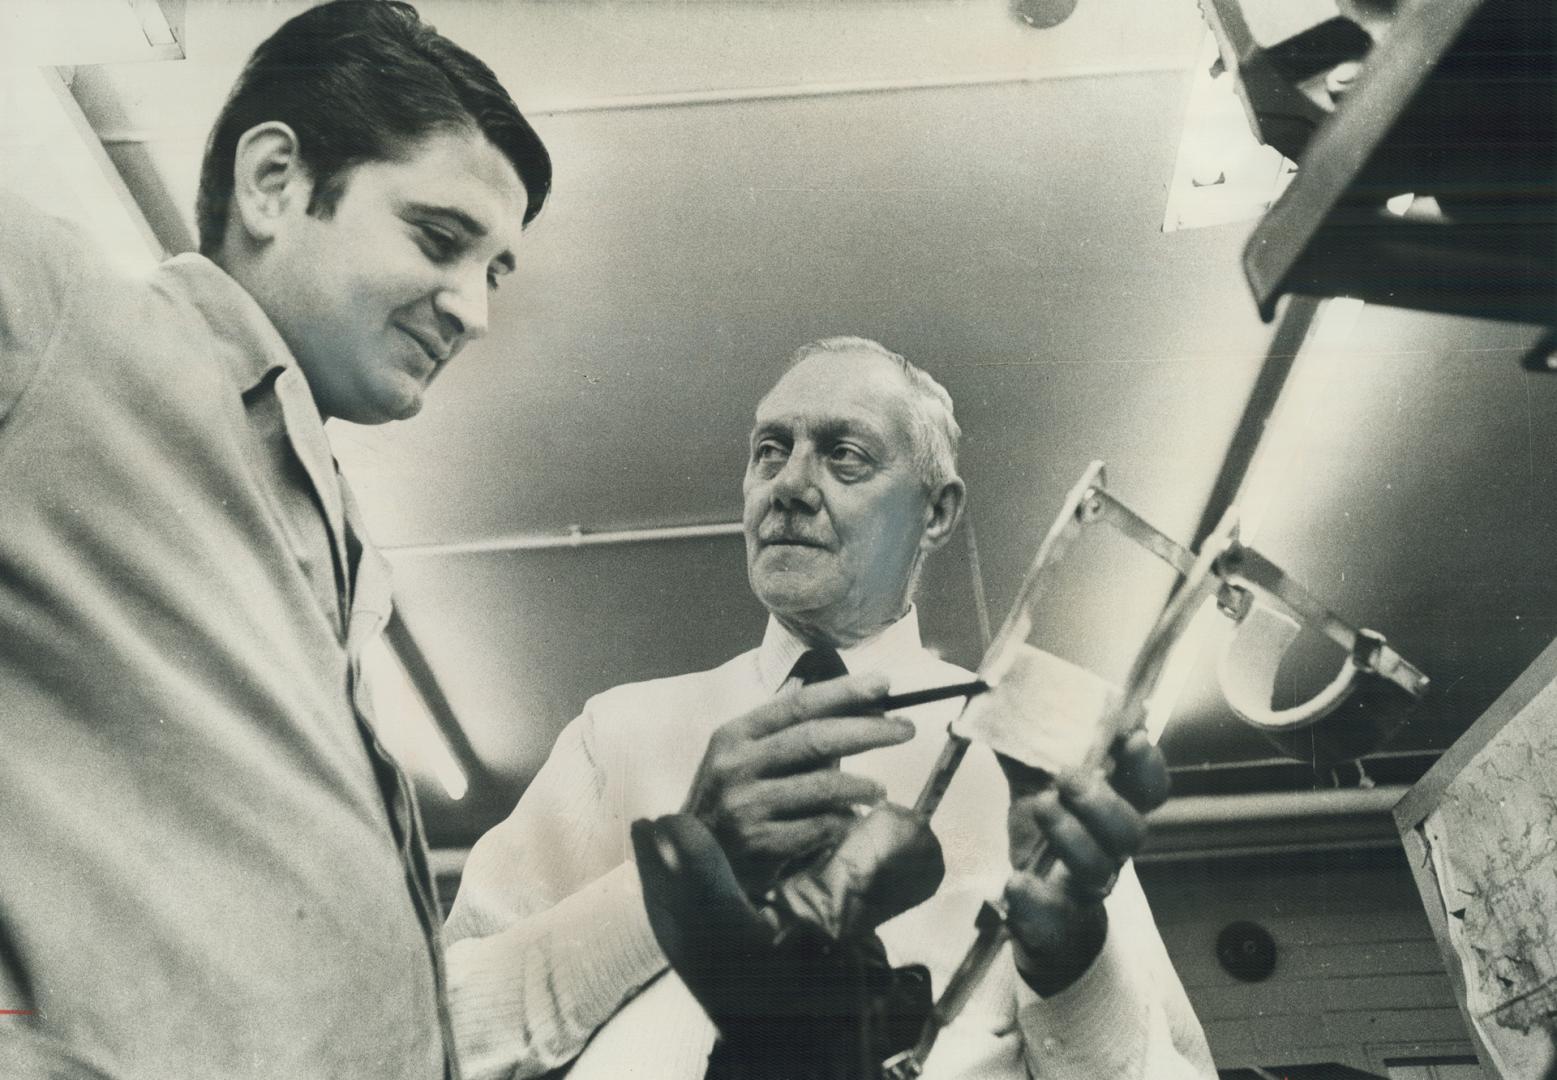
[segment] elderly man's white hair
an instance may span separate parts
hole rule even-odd
[[[954,415],[954,404],[949,394],[934,378],[901,355],[870,339],[856,336],[832,336],[803,345],[791,356],[788,366],[792,367],[815,355],[869,355],[889,360],[899,368],[912,392],[910,396],[910,436],[914,466],[927,492],[934,493],[950,480],[957,477],[957,455],[961,432]]]

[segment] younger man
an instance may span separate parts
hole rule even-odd
[[[329,416],[371,424],[414,415],[435,372],[487,328],[488,296],[513,265],[516,242],[547,196],[551,166],[543,145],[485,64],[423,24],[408,4],[341,0],[297,15],[255,51],[221,113],[205,154],[198,208],[201,253],[173,258],[145,280],[116,277],[83,237],[13,199],[0,198],[0,715],[5,733],[0,782],[0,1010],[0,1076],[443,1078],[453,1072],[437,908],[410,784],[377,741],[360,676],[362,651],[390,614],[385,565],[367,542],[322,431]]]

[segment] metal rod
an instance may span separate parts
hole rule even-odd
[[[963,529],[966,539],[971,590],[979,633],[981,654],[989,649],[993,634],[971,505],[964,510]]]
[[[1272,338],[1262,365],[1191,539],[1190,549],[1198,551],[1244,487],[1268,426],[1274,414],[1294,364],[1314,322],[1319,306],[1318,302],[1305,297],[1292,297]]]
[[[914,811],[928,819],[933,815],[957,770],[970,744],[970,740],[950,733],[941,753],[913,807]]]
[[[958,1015],[1009,937],[1003,909],[994,903],[986,902],[979,912],[977,937],[948,981],[946,988],[933,1005],[916,1042],[911,1048],[886,1060],[881,1067],[886,1080],[917,1080],[941,1030]]]
[[[986,901],[981,908],[977,920],[978,931],[975,939],[932,1007],[913,1049],[882,1063],[889,1080],[916,1080],[940,1032],[958,1016],[1011,936],[1003,903]],[[1029,854],[1018,862],[1016,869],[1042,876],[1048,873],[1058,859],[1046,839],[1040,839]]]
[[[1194,563],[1194,554],[1150,524],[1103,488],[1096,488],[1089,497],[1098,502],[1098,520],[1103,521],[1172,568],[1182,577],[1188,574]]]

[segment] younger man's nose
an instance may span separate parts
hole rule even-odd
[[[435,294],[434,303],[439,318],[440,330],[452,347],[484,337],[489,329],[489,291],[484,270],[481,274],[467,273]]]

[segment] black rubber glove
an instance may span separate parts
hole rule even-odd
[[[924,821],[906,810],[885,803],[855,824],[828,858],[780,883],[759,908],[746,896],[720,846],[702,823],[686,813],[633,823],[632,836],[650,923],[671,964],[713,1021],[721,1034],[709,1062],[709,1080],[870,1080],[880,1075],[880,1062],[913,1042],[932,1002],[928,973],[922,966],[892,969],[874,929],[933,894],[945,872],[939,846]]]

